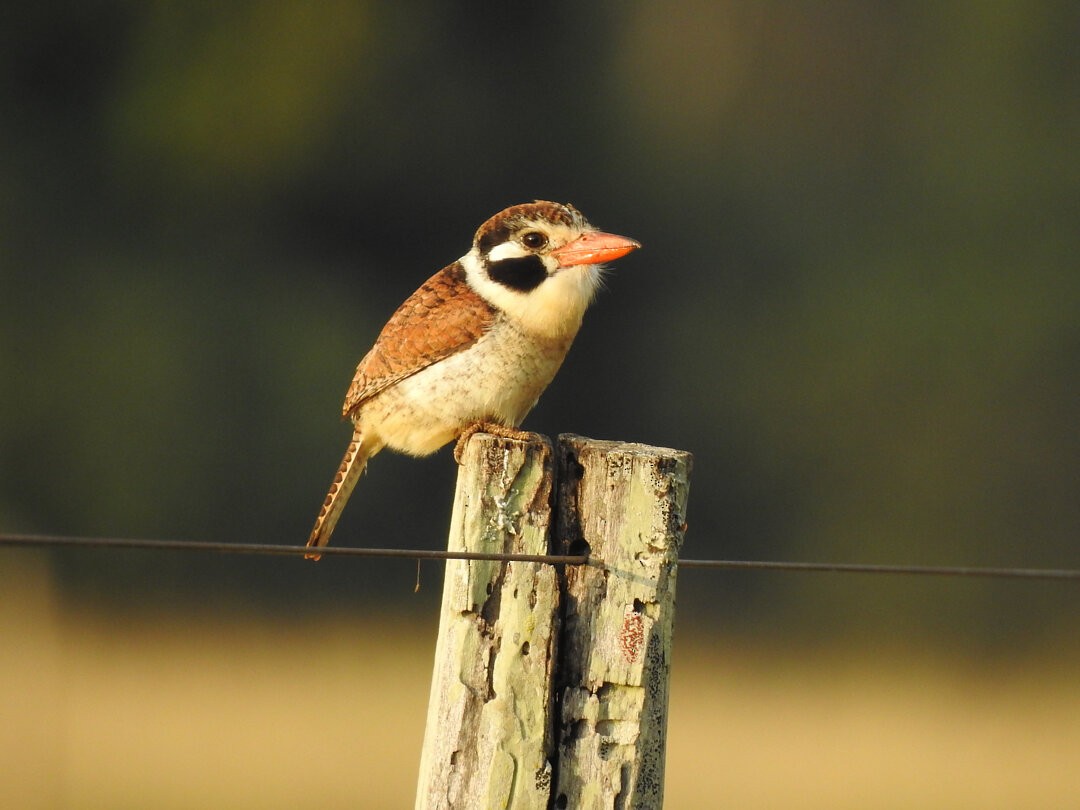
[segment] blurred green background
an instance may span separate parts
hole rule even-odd
[[[1070,2],[798,3],[197,3],[25,3],[5,10],[0,42],[0,520],[3,531],[285,543],[302,543],[348,437],[338,407],[355,366],[392,310],[428,275],[467,251],[475,227],[503,206],[540,197],[572,202],[600,227],[637,237],[646,248],[616,265],[565,366],[525,426],[684,448],[696,455],[685,556],[1039,567],[1080,567],[1080,154],[1080,6]],[[1080,600],[1075,585],[685,572],[680,582],[682,621],[758,637],[837,637],[858,632],[1005,648],[1073,639]],[[232,559],[190,554],[64,552],[49,558],[59,589],[77,599],[124,605],[236,604],[286,616],[368,610],[377,598],[429,617],[438,597],[438,566],[424,566],[426,587],[414,597],[412,563]],[[334,536],[337,544],[438,548],[444,544],[456,468],[446,451],[430,459],[376,458]]]
[[[476,226],[504,206],[541,197],[575,203],[596,225],[640,239],[645,249],[617,262],[563,369],[525,427],[670,446],[695,453],[685,557],[1080,568],[1080,5],[1070,1],[918,2],[324,3],[83,1],[7,4],[0,27],[0,531],[301,544],[350,435],[338,409],[355,366],[395,307],[428,276],[466,251]],[[8,766],[0,803],[11,807],[407,807],[415,784],[440,588],[440,566],[407,562],[279,559],[184,553],[0,550],[0,751]],[[1070,584],[684,570],[680,575],[667,791],[671,807],[1077,807],[1080,588]],[[443,548],[457,470],[447,450],[424,461],[380,454],[354,496],[333,540],[340,545]]]

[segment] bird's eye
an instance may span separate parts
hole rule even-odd
[[[529,231],[521,236],[521,241],[524,246],[532,250],[539,250],[546,246],[548,239],[544,234],[538,231]]]

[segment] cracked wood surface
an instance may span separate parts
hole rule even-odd
[[[547,808],[551,784],[551,683],[559,590],[553,567],[536,563],[485,561],[449,561],[446,566],[443,599],[416,802],[416,808]],[[468,443],[459,473],[448,546],[452,550],[537,554],[548,554],[548,530],[551,519],[552,453],[547,439],[526,442],[478,433]]]
[[[691,458],[688,453],[636,444],[597,441],[571,435],[560,436],[556,464],[547,439],[525,442],[480,433],[469,442],[460,468],[448,548],[456,550],[530,553],[591,554],[589,565],[567,567],[491,561],[448,561],[416,803],[417,808],[647,809],[662,806],[667,706],[677,561],[684,533]],[[554,523],[556,540],[549,545],[549,527]]]
[[[596,441],[564,433],[558,445],[556,553],[589,553],[595,561],[587,566],[567,566],[564,573],[562,617],[555,689],[558,706],[554,802],[555,808],[653,809],[662,807],[667,707],[678,556],[685,531],[691,454],[636,444]]]

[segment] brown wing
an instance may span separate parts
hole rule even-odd
[[[398,308],[381,332],[374,346],[361,361],[345,398],[342,414],[347,417],[362,403],[386,388],[416,373],[430,365],[475,343],[484,333],[494,318],[495,310],[467,284],[464,269],[456,262],[431,277]]]

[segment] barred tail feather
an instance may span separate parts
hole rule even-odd
[[[378,450],[365,442],[359,430],[355,430],[351,440],[315,522],[314,526],[306,545],[313,548],[326,546],[352,492],[370,457]],[[317,560],[321,559],[321,554],[313,552],[305,555],[306,559]]]

